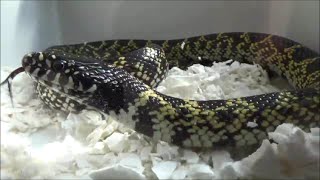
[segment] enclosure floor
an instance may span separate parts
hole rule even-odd
[[[34,93],[33,81],[24,73],[13,79],[13,95],[14,107],[12,107],[7,87],[1,87],[1,179],[41,179],[45,178],[58,179],[97,179],[101,178],[108,179],[187,179],[228,179],[240,177],[244,178],[279,179],[305,178],[319,179],[319,128],[311,129],[311,133],[304,132],[300,129],[289,124],[282,124],[273,132],[268,134],[277,144],[265,140],[259,148],[252,154],[239,160],[233,160],[228,151],[193,152],[162,142],[153,142],[147,137],[127,128],[108,117],[102,117],[98,112],[86,110],[78,114],[67,114],[50,109],[41,102]],[[203,100],[216,99],[225,99],[235,97],[246,96],[278,91],[283,88],[271,85],[266,73],[259,66],[242,64],[235,62],[230,66],[225,63],[218,63],[210,67],[195,65],[184,71],[177,68],[173,68],[157,90],[165,94],[183,98]],[[13,68],[1,68],[1,80],[3,80]]]

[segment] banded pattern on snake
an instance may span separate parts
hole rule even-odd
[[[320,117],[319,107],[320,99],[319,87],[320,83],[320,61],[319,54],[298,43],[280,36],[260,33],[250,33],[234,32],[232,33],[222,33],[175,40],[112,40],[93,42],[81,44],[54,46],[40,52],[27,54],[22,61],[22,67],[13,72],[2,84],[13,78],[17,74],[24,71],[32,77],[36,83],[36,91],[43,102],[54,108],[66,111],[80,111],[86,108],[93,108],[114,117],[131,128],[156,140],[161,140],[188,148],[198,148],[239,147],[257,145],[267,137],[267,132],[272,131],[279,125],[283,123],[292,123],[306,130],[312,127],[319,127]],[[256,63],[268,70],[286,78],[294,88],[294,90],[223,100],[198,101],[175,98],[157,92],[153,89],[164,79],[166,74],[171,67],[178,67],[184,69],[193,64],[210,65],[214,62],[220,62],[231,59],[244,63]],[[248,122],[256,122],[256,127],[248,126]]]

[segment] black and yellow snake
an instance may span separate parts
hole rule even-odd
[[[224,147],[228,146],[237,147],[254,145],[258,144],[267,137],[267,132],[272,131],[279,125],[283,123],[292,123],[306,129],[313,127],[319,127],[320,117],[319,109],[320,61],[319,54],[298,43],[288,39],[270,34],[233,32],[214,34],[176,40],[110,40],[71,45],[53,46],[41,52],[26,54],[22,61],[22,66],[13,72],[2,84],[11,81],[16,74],[24,71],[36,81],[36,90],[40,98],[49,106],[66,111],[80,111],[85,108],[93,108],[111,116],[135,130],[156,140],[161,140],[184,147],[199,148]],[[279,75],[287,79],[294,89],[286,91],[232,99],[201,101],[181,99],[161,94],[153,89],[164,79],[167,72],[171,67],[178,67],[184,69],[193,64],[210,65],[214,62],[220,62],[231,59],[244,63],[256,63],[271,72],[275,72]]]

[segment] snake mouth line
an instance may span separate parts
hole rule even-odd
[[[59,78],[61,77],[61,73],[57,73],[51,74],[52,71],[48,69],[42,69],[40,70],[44,70],[48,73],[43,74],[39,74],[40,72],[39,67],[26,66],[24,67],[20,67],[12,71],[8,76],[3,82],[1,82],[0,86],[4,86],[6,83],[8,86],[9,96],[10,96],[12,107],[13,105],[12,84],[13,79],[19,74],[23,72],[24,72],[33,79],[33,81],[53,90],[54,91],[60,92],[70,96],[82,96],[89,93],[88,91],[83,91],[82,83],[78,81],[78,88],[74,88],[73,78],[70,75],[68,79],[70,81],[65,84],[66,85],[61,85],[61,82],[59,82]],[[79,101],[78,97],[76,99]],[[48,79],[53,79],[54,80],[50,80]]]
[[[23,72],[26,72],[35,82],[40,83],[45,86],[59,91],[67,92],[67,89],[62,86],[61,86],[58,84],[53,83],[52,81],[43,80],[48,78],[45,76],[39,76],[37,73],[39,73],[39,70],[33,70],[32,72],[31,67],[32,66],[26,66],[24,67],[20,67],[12,71],[8,76],[3,82],[1,82],[0,86],[6,85],[7,83],[8,87],[9,94],[11,101],[13,107],[13,103],[12,86],[12,82],[15,77],[19,74]],[[38,72],[35,73],[35,71],[36,71]],[[37,67],[36,69],[38,69]]]

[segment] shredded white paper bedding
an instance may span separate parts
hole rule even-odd
[[[215,151],[203,153],[198,153],[187,150],[162,142],[153,142],[148,138],[122,126],[112,119],[107,117],[104,119],[99,113],[92,111],[84,111],[79,114],[64,114],[47,108],[34,94],[32,80],[24,74],[16,77],[13,82],[14,109],[12,107],[6,86],[1,88],[1,179],[41,179],[45,178],[64,179],[102,179],[206,179],[257,178],[266,179],[319,178],[319,141],[320,133],[319,128],[311,129],[311,133],[306,133],[300,129],[289,124],[280,125],[275,131],[269,134],[278,144],[271,143],[266,139],[258,150],[251,155],[239,161],[234,161],[226,151]],[[167,78],[157,89],[159,92],[177,97],[202,100],[215,99],[222,99],[259,94],[280,90],[271,85],[266,73],[258,66],[233,62],[230,66],[226,64],[231,62],[216,63],[211,67],[206,67],[199,65],[193,65],[186,71],[175,68],[171,69]],[[2,68],[1,73],[2,81],[8,74],[12,68]]]

